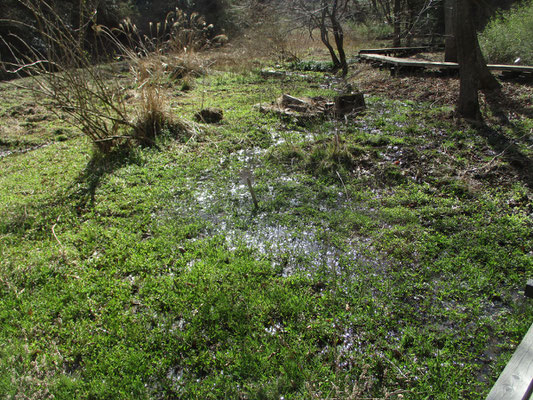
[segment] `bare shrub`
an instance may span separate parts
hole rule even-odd
[[[30,88],[38,95],[48,98],[54,107],[52,111],[67,115],[68,120],[90,138],[98,150],[107,152],[120,143],[133,140],[143,144],[153,144],[159,132],[165,129],[174,133],[182,131],[187,127],[175,118],[171,118],[164,100],[163,84],[170,71],[176,71],[179,60],[184,71],[180,75],[187,76],[202,69],[198,66],[193,67],[193,57],[171,57],[163,54],[174,49],[186,54],[187,47],[201,46],[201,29],[187,31],[182,35],[178,33],[186,21],[191,26],[199,25],[208,29],[198,16],[187,17],[177,10],[162,23],[153,25],[153,32],[149,35],[142,35],[130,21],[124,21],[118,29],[111,29],[93,23],[95,11],[90,9],[81,9],[79,27],[75,28],[64,22],[51,5],[41,0],[18,0],[30,10],[35,19],[35,25],[17,22],[33,31],[42,45],[37,48],[20,39],[22,51],[10,47],[16,62],[9,65],[11,74],[29,75],[33,83]],[[88,51],[88,37],[96,38],[97,48],[112,50],[116,58],[125,59],[134,77],[136,94],[132,105],[124,94],[124,87],[118,79],[109,76],[109,69],[101,65],[95,65],[95,55]],[[97,58],[110,59],[101,55]]]
[[[80,26],[74,30],[55,12],[54,8],[44,1],[18,0],[32,13],[36,25],[20,22],[16,23],[34,31],[35,41],[38,45],[30,45],[21,39],[17,50],[10,46],[13,57],[16,61],[10,65],[10,72],[19,75],[29,75],[32,79],[34,93],[49,99],[55,107],[51,111],[65,113],[70,122],[81,130],[91,139],[99,150],[108,151],[116,141],[121,141],[124,128],[132,128],[133,124],[129,121],[127,105],[122,94],[122,88],[106,79],[106,69],[94,66],[92,58],[86,48],[86,38],[91,27],[90,23],[95,12],[85,9],[80,10]]]
[[[348,72],[348,65],[344,47],[344,32],[342,24],[348,17],[350,9],[350,0],[344,0],[333,1],[325,0],[291,0],[286,3],[285,7],[290,7],[291,12],[294,16],[294,23],[301,28],[307,29],[311,38],[314,31],[318,30],[320,34],[320,40],[327,49],[330,54],[335,70],[341,70],[344,77]]]

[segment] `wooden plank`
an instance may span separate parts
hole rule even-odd
[[[367,49],[363,49],[359,50],[359,55],[364,54],[382,54],[405,53],[415,53],[430,50],[430,47],[424,46],[422,47],[403,47],[387,48]]]
[[[445,69],[458,69],[459,65],[457,63],[449,62],[440,62],[420,60],[409,59],[373,54],[361,54],[360,57],[364,59],[381,62],[387,64],[399,67],[403,66],[406,67],[432,68]],[[506,65],[494,64],[488,64],[487,67],[491,70],[518,72],[524,72],[533,73],[533,66]]]
[[[486,400],[526,400],[530,399],[531,394],[533,387],[533,323],[529,330],[512,357],[490,392]]]
[[[396,66],[416,67],[429,68],[456,69],[458,68],[458,64],[449,62],[439,62],[420,60],[407,59],[395,57],[379,55],[375,54],[362,54],[361,57],[368,60],[377,61]]]
[[[533,73],[533,66],[511,65],[490,64],[486,64],[489,69],[496,70],[507,71],[526,72]]]

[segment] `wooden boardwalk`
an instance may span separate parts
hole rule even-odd
[[[388,48],[366,49],[361,49],[359,52],[359,57],[363,54],[373,54],[388,55],[403,56],[407,56],[417,54],[423,52],[427,52],[432,50],[432,48],[427,46],[423,46],[419,47],[400,47]]]
[[[359,57],[364,60],[375,63],[381,66],[391,68],[391,72],[403,69],[427,69],[450,70],[456,70],[460,67],[457,63],[449,62],[442,62],[408,59],[377,54],[360,53]],[[533,66],[509,65],[489,64],[487,65],[490,70],[501,71],[506,73],[525,74],[533,74]]]
[[[529,330],[510,360],[489,394],[486,400],[529,400],[533,391],[533,323]]]

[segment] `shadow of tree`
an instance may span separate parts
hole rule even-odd
[[[69,192],[71,193],[69,197],[75,202],[78,214],[94,206],[96,192],[104,177],[125,166],[131,164],[138,164],[142,162],[139,153],[132,150],[129,146],[124,146],[106,154],[95,152],[85,168],[76,179],[70,188]]]
[[[58,220],[61,215],[68,214],[64,206],[75,208],[78,216],[94,206],[96,192],[104,178],[118,169],[131,164],[140,164],[142,160],[139,152],[135,151],[129,147],[124,147],[107,154],[95,152],[84,169],[70,186],[65,190],[51,195],[45,200],[36,202],[32,201],[15,206],[4,212],[0,212],[0,235],[25,235],[26,239],[42,239],[50,236],[50,229]]]
[[[524,102],[517,101],[503,93],[501,89],[489,91],[483,91],[488,106],[495,117],[502,123],[507,124],[510,122],[507,116],[509,114],[516,114],[528,118],[533,118],[533,108],[524,104]]]
[[[518,140],[512,140],[501,131],[484,123],[477,127],[478,133],[487,140],[488,144],[502,157],[515,172],[519,178],[528,188],[533,189],[533,162],[532,158],[522,152],[518,144]],[[489,91],[484,91],[486,101],[492,113],[498,120],[502,124],[510,128],[513,132],[515,137],[519,137],[523,134],[517,124],[509,120],[508,115],[514,114],[522,116],[526,118],[533,118],[533,108],[526,105],[522,102],[517,101],[503,93],[501,89]]]
[[[521,151],[517,143],[501,132],[493,128],[486,125],[482,125],[477,127],[477,132],[486,139],[488,143],[508,165],[515,173],[524,185],[533,191],[533,159]]]

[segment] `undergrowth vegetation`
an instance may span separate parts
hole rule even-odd
[[[519,59],[519,63],[525,65],[533,65],[533,42],[530,37],[533,35],[533,1],[529,0],[521,3],[508,11],[502,12],[492,20],[490,22],[480,36],[480,44],[488,60],[494,63],[505,63],[512,64]]]
[[[79,29],[72,29],[54,7],[45,2],[19,0],[35,18],[35,40],[42,42],[43,48],[39,50],[26,41],[18,44],[24,49],[10,48],[16,62],[9,63],[12,74],[32,77],[31,83],[26,85],[25,89],[32,91],[38,101],[48,100],[60,118],[65,117],[75,127],[91,139],[98,151],[109,153],[117,147],[134,143],[145,145],[154,144],[157,136],[167,131],[178,136],[187,131],[187,125],[168,113],[165,97],[165,85],[171,80],[183,82],[183,88],[189,87],[192,78],[205,72],[206,66],[201,64],[194,53],[209,44],[209,32],[214,27],[206,24],[202,17],[195,13],[190,16],[177,8],[166,16],[165,21],[151,24],[149,34],[142,34],[130,20],[124,20],[118,28],[112,29],[94,23],[94,10],[80,6]],[[117,75],[117,71],[95,62],[122,59],[121,68],[130,69],[134,76],[134,86],[122,80],[111,79],[110,72]],[[92,33],[98,37],[97,44],[89,51],[88,39]],[[30,24],[20,21],[10,22],[28,29],[34,29]]]
[[[515,116],[507,126],[490,125],[476,130],[450,118],[450,106],[366,96],[367,111],[344,119],[298,120],[261,112],[257,105],[272,102],[285,92],[294,96],[334,98],[342,82],[320,71],[285,71],[280,75],[264,75],[261,71],[190,73],[188,90],[166,73],[157,76],[153,69],[165,66],[145,61],[142,74],[121,75],[125,87],[147,89],[141,92],[147,127],[173,131],[159,113],[191,120],[198,110],[209,107],[224,109],[224,120],[180,135],[150,135],[156,145],[94,153],[86,136],[69,136],[56,141],[40,132],[65,128],[55,119],[36,120],[27,140],[47,145],[30,151],[3,155],[0,162],[0,391],[5,398],[58,399],[274,399],[475,399],[485,396],[531,323],[532,304],[520,294],[532,270],[531,185],[520,172],[531,163],[531,119]],[[1,118],[26,118],[31,97],[0,103]],[[0,90],[8,99],[16,99],[13,87],[2,84]],[[249,177],[259,203],[256,208],[243,175]],[[496,136],[513,142],[512,147],[492,141]],[[166,109],[161,109],[158,97],[164,87]],[[14,149],[21,144],[9,139],[6,148]]]

